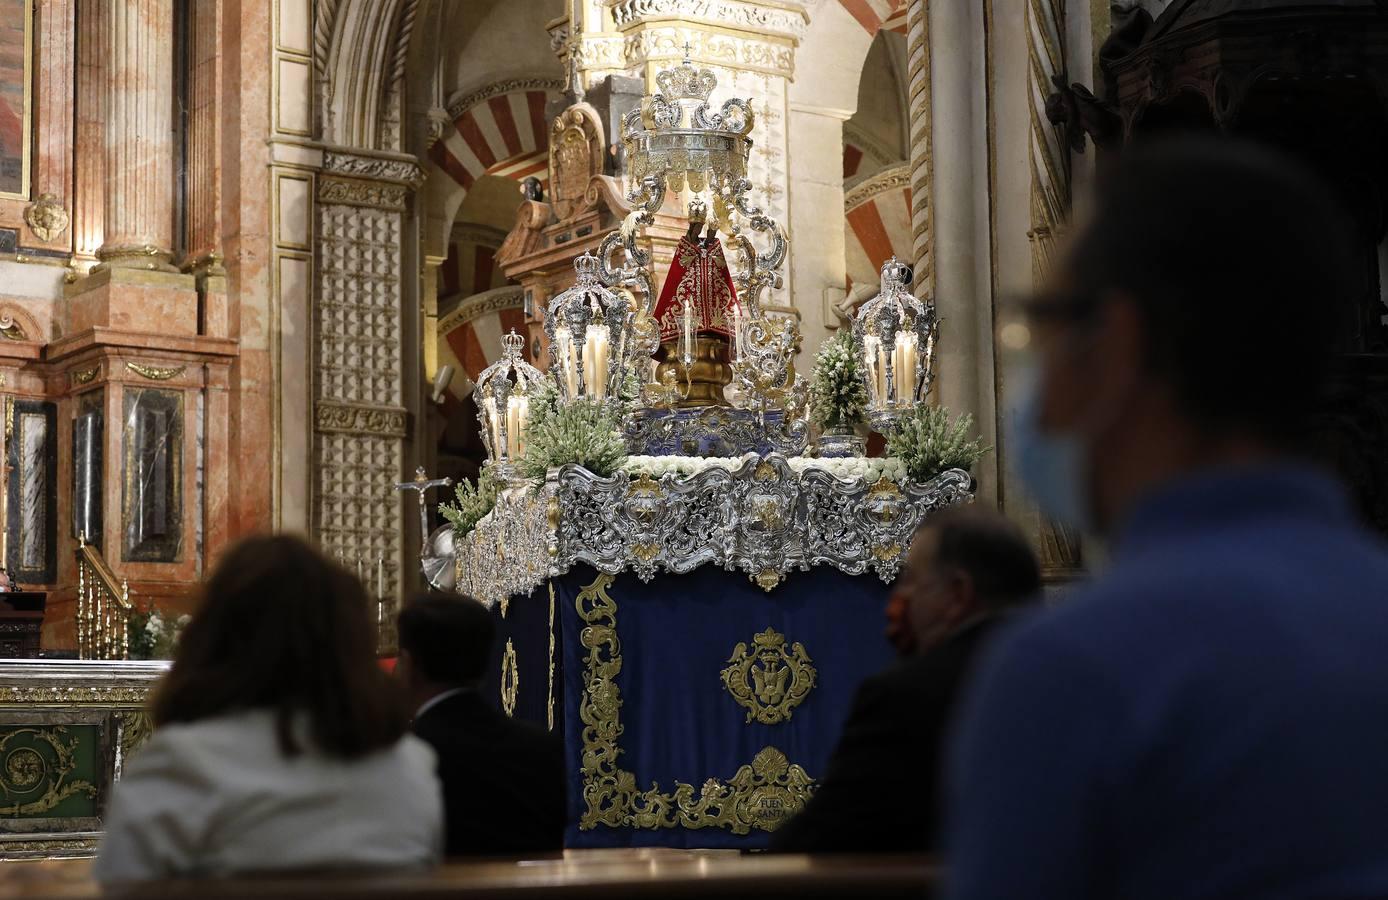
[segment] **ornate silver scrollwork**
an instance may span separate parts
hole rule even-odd
[[[660,571],[683,574],[707,563],[742,573],[769,592],[790,572],[828,565],[853,576],[873,571],[886,583],[895,577],[914,531],[933,511],[972,500],[970,475],[952,469],[923,484],[839,479],[823,469],[807,468],[798,474],[783,455],[747,455],[736,469],[711,468],[689,477],[618,474],[604,479],[576,465],[553,471],[541,491],[508,492],[476,529],[459,542],[459,589],[492,604],[530,591],[581,562],[611,575],[630,570],[647,582]]]

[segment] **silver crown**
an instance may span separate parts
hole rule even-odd
[[[574,268],[581,282],[598,279],[599,274],[599,259],[589,251],[574,259]]]
[[[507,359],[518,360],[525,345],[525,338],[517,333],[513,327],[510,332],[502,337],[502,341],[504,350],[504,354]]]
[[[894,255],[884,263],[881,269],[881,283],[885,286],[889,281],[903,286],[908,285],[912,278],[911,267],[897,260]]]
[[[676,67],[658,72],[656,79],[660,92],[667,100],[693,100],[706,101],[717,86],[717,78],[710,69],[698,69],[693,65],[689,56],[689,45],[686,43],[683,63]]]

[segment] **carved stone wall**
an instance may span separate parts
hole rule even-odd
[[[408,199],[419,169],[411,162],[394,159],[329,153],[317,184],[318,278],[315,312],[314,454],[316,465],[314,526],[320,545],[352,567],[362,560],[367,588],[376,594],[378,567],[383,567],[381,598],[389,604],[399,595],[404,555],[402,505],[393,485],[402,479],[407,417],[403,387],[404,230]]]

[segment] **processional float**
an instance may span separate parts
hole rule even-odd
[[[591,253],[574,259],[575,284],[554,297],[543,310],[549,369],[542,373],[524,361],[525,340],[508,334],[502,358],[478,377],[475,398],[496,496],[492,510],[453,538],[456,588],[493,608],[502,643],[487,689],[507,712],[564,732],[573,795],[567,844],[754,847],[805,802],[822,770],[857,683],[889,659],[881,634],[882,585],[895,577],[915,527],[934,510],[968,500],[972,478],[957,468],[917,482],[893,459],[807,457],[809,391],[793,364],[801,340],[794,319],[764,308],[789,252],[785,228],[751,203],[748,164],[754,118],[750,101],[731,98],[714,109],[715,74],[686,60],[657,76],[658,90],[622,119],[630,213]],[[882,294],[862,307],[852,329],[872,426],[885,431],[924,400],[930,381],[936,324],[932,305],[909,294],[907,269],[892,260],[884,267]],[[538,474],[524,465],[536,414],[585,405],[606,411],[624,440],[625,461],[601,474],[571,463]],[[644,233],[673,201],[688,220],[661,283]]]

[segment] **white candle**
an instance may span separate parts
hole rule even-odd
[[[914,386],[916,374],[916,335],[905,332],[898,332],[896,339],[896,349],[897,359],[894,364],[896,372],[896,400],[901,404],[914,402]]]
[[[517,424],[515,444],[517,449],[517,455],[523,454],[525,445],[524,438],[524,433],[528,420],[528,397],[524,395],[518,396],[517,415]]]
[[[520,429],[519,410],[521,398],[513,395],[507,398],[506,427],[507,433],[506,442],[508,458],[516,458],[519,454],[519,433]]]
[[[683,355],[685,359],[692,360],[694,349],[694,323],[692,302],[687,302],[683,311]]]
[[[732,320],[731,324],[732,336],[731,346],[732,348],[732,359],[735,360],[741,357],[742,353],[742,315],[739,305],[732,307]]]
[[[607,325],[590,325],[586,334],[584,351],[585,367],[585,374],[588,378],[588,396],[601,400],[605,398],[608,370],[610,331]]]
[[[385,594],[384,579],[384,568],[383,557],[378,557],[377,586],[377,597],[384,603]]]
[[[594,374],[595,370],[593,325],[589,327],[585,335],[582,351],[582,367],[584,395],[590,397],[594,396]]]
[[[864,360],[867,370],[867,380],[872,389],[871,405],[875,407],[880,405],[881,390],[878,375],[878,360],[877,347],[878,339],[867,335],[864,339]]]
[[[568,328],[562,326],[556,329],[555,338],[558,345],[558,357],[568,394],[567,398],[571,400],[577,396],[577,373],[575,355],[571,332]]]

